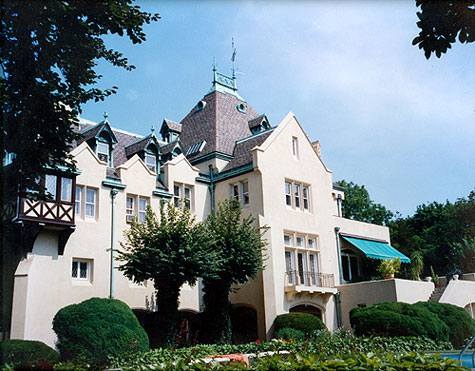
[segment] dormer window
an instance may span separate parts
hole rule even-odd
[[[98,142],[97,143],[96,152],[98,157],[100,160],[106,162],[109,166],[109,157],[110,147],[108,143]]]
[[[150,171],[155,172],[156,172],[156,156],[151,154],[145,153],[144,158],[144,160],[145,164]]]
[[[200,111],[205,107],[206,103],[205,101],[200,101],[196,106],[196,111]]]
[[[246,106],[242,103],[241,103],[236,106],[236,107],[238,111],[242,113],[246,113]]]

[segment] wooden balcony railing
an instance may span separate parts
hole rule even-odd
[[[334,288],[334,275],[332,274],[312,272],[310,271],[295,271],[287,271],[285,274],[285,286],[299,286],[299,285],[312,287],[323,287]]]
[[[53,201],[35,200],[24,197],[20,198],[19,212],[18,216],[20,220],[26,220],[49,224],[68,226],[73,226],[75,221],[74,219],[75,215],[74,210],[74,203]]]

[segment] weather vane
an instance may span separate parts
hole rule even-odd
[[[231,60],[233,63],[232,71],[233,75],[233,79],[235,76],[235,62],[237,51],[234,45],[234,38],[232,38],[232,46],[233,52]]]

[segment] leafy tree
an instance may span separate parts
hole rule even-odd
[[[475,1],[471,0],[452,0],[448,1],[434,0],[416,0],[416,6],[421,7],[421,12],[416,12],[419,19],[417,25],[421,30],[418,36],[413,39],[413,45],[418,45],[419,49],[424,49],[425,56],[428,60],[433,52],[438,58],[450,48],[451,44],[455,43],[458,35],[458,40],[462,43],[470,43],[475,41]]]
[[[475,272],[475,237],[466,237],[468,238],[463,238],[461,242],[454,242],[453,246],[455,250],[455,259],[456,263],[460,269],[465,272]]]
[[[123,250],[118,252],[118,260],[126,262],[118,268],[129,278],[138,284],[147,280],[153,280],[156,293],[157,310],[160,314],[160,321],[155,326],[154,332],[158,337],[158,345],[172,345],[174,341],[174,336],[178,314],[180,288],[186,283],[194,285],[199,277],[205,275],[209,270],[215,255],[208,248],[207,238],[203,223],[195,223],[195,218],[187,208],[176,208],[171,202],[166,205],[162,203],[160,207],[160,215],[159,220],[150,207],[147,208],[145,222],[141,223],[133,222],[131,228],[125,232],[126,243],[122,244]]]
[[[360,186],[352,182],[348,182],[342,180],[335,183],[337,185],[345,189],[345,200],[343,201],[342,210],[344,217],[360,221],[383,225],[387,225],[390,221],[394,214],[390,211],[380,204],[374,203],[371,199],[368,192],[364,186]]]
[[[256,277],[257,273],[263,269],[263,250],[266,244],[262,237],[267,228],[259,229],[253,226],[255,218],[251,216],[241,219],[241,207],[239,203],[226,200],[219,204],[215,215],[210,215],[205,222],[207,231],[210,237],[211,248],[216,254],[213,275],[203,276],[204,290],[204,303],[205,309],[204,316],[207,324],[206,333],[201,335],[204,342],[221,343],[231,343],[231,331],[229,294],[233,289],[233,285],[243,284]]]
[[[145,41],[144,24],[159,20],[159,15],[142,12],[138,6],[133,6],[133,0],[88,1],[84,0],[5,0],[0,3],[1,19],[1,46],[0,57],[2,72],[0,84],[1,107],[3,112],[1,149],[3,159],[4,151],[17,155],[5,175],[10,175],[7,186],[15,189],[18,184],[25,188],[41,190],[34,180],[44,173],[44,168],[64,165],[73,170],[74,165],[69,154],[71,143],[76,136],[73,130],[82,104],[92,99],[98,101],[115,92],[117,87],[101,90],[93,85],[102,77],[96,71],[97,61],[103,59],[115,66],[130,70],[134,68],[120,52],[107,48],[102,37],[109,34],[126,35],[135,44]]]

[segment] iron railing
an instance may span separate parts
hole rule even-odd
[[[294,270],[292,271],[287,271],[285,274],[285,282],[286,286],[294,286],[299,285],[319,287],[334,287],[334,274],[321,273],[309,271],[302,271]]]

